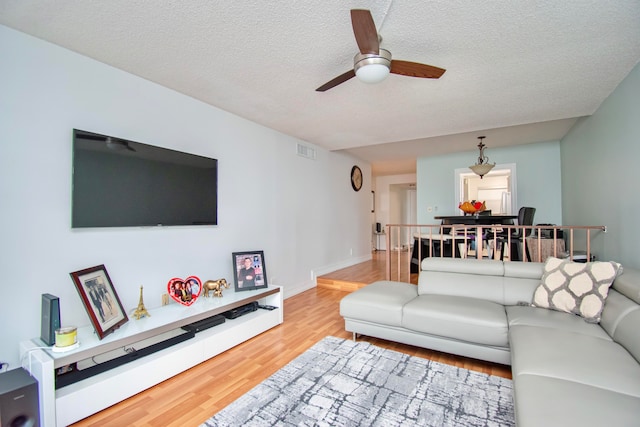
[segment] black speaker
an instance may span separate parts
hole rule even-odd
[[[376,232],[379,233],[381,232],[381,224],[380,222],[376,222]]]
[[[60,313],[59,298],[50,294],[42,294],[41,319],[41,340],[47,345],[51,346],[55,344],[55,331],[60,328]]]
[[[28,372],[21,368],[8,371],[0,374],[0,423],[1,427],[40,427],[38,395],[38,383]]]

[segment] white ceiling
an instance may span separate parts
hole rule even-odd
[[[415,172],[415,157],[476,149],[477,136],[485,133],[489,156],[491,147],[561,139],[579,116],[591,115],[640,60],[640,0],[514,0],[510,1],[328,0],[245,0],[133,1],[125,0],[0,0],[0,24],[25,32],[162,85],[271,128],[331,150],[346,150],[371,163],[375,174]],[[349,10],[354,8],[370,9],[385,48],[391,51],[394,58],[434,65],[448,70],[438,81],[393,75],[380,84],[368,85],[352,79],[322,94],[314,89],[352,68],[357,47],[352,31]]]

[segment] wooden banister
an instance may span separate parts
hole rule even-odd
[[[386,280],[398,280],[402,277],[409,277],[412,266],[417,266],[418,272],[421,261],[426,257],[458,257],[465,258],[469,256],[471,242],[475,241],[475,257],[479,259],[486,257],[485,252],[493,258],[499,258],[498,245],[507,244],[510,250],[513,244],[520,244],[522,249],[522,262],[543,262],[546,257],[551,256],[573,260],[576,252],[585,252],[587,262],[592,259],[591,244],[593,232],[605,232],[607,227],[603,226],[514,225],[426,224],[387,224],[386,229]],[[575,244],[576,238],[575,233],[585,233],[584,248],[576,249]],[[397,277],[392,278],[392,252],[396,252]],[[404,269],[401,253],[409,250]],[[424,241],[428,243],[428,247],[423,248]],[[527,254],[531,254],[531,260],[528,259]],[[519,262],[512,260],[510,255],[508,261]],[[425,248],[429,254],[423,253]],[[517,232],[517,238],[512,237]]]

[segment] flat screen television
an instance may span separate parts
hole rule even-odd
[[[81,130],[74,129],[73,138],[72,215],[72,228],[103,227],[206,225],[217,225],[217,159],[205,157]]]

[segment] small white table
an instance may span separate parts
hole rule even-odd
[[[375,241],[374,250],[375,251],[384,250],[379,248],[382,246],[380,244],[380,236],[386,236],[386,234],[384,230],[379,232],[375,231],[373,233]]]

